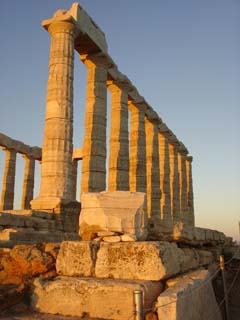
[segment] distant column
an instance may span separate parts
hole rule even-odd
[[[163,221],[170,222],[172,221],[171,214],[171,205],[170,184],[170,172],[169,151],[169,143],[166,137],[161,133],[159,133],[159,150],[160,172],[160,188],[162,193],[161,198],[161,217]]]
[[[128,94],[112,82],[108,87],[111,92],[111,117],[109,159],[108,187],[108,191],[125,190],[129,191],[129,149],[128,126]]]
[[[147,211],[149,217],[160,217],[160,200],[161,196],[160,185],[159,158],[159,151],[158,132],[158,128],[156,124],[151,122],[145,117],[146,131],[146,145],[147,167]]]
[[[72,173],[72,199],[75,200],[76,200],[77,183],[77,179],[78,167],[78,161],[77,159],[73,159],[72,170],[73,170]]]
[[[51,210],[63,203],[67,203],[72,201],[72,162],[73,140],[73,80],[74,58],[74,40],[76,33],[74,24],[71,19],[63,21],[58,16],[50,20],[46,20],[43,25],[51,35],[51,44],[49,66],[49,74],[47,92],[45,128],[44,131],[44,140],[42,150],[41,181],[39,197],[30,202],[32,209],[42,209]]]
[[[84,62],[87,67],[87,81],[86,102],[85,125],[85,131],[83,145],[82,173],[81,182],[81,192],[97,192],[106,190],[106,127],[107,105],[107,70],[102,66],[97,64],[90,60],[86,59]]]
[[[15,176],[16,168],[16,151],[11,149],[11,150],[5,149],[7,148],[2,148],[5,152],[6,155],[5,160],[5,166],[3,179],[1,199],[0,210],[13,210],[14,198]]]
[[[178,154],[179,171],[179,175],[180,193],[180,220],[188,224],[187,219],[188,221],[187,216],[188,211],[187,204],[187,181],[186,162],[186,158],[187,152],[181,151]]]
[[[142,108],[136,106],[129,102],[130,116],[130,191],[135,192],[146,192],[147,181],[146,174],[146,142],[145,121],[145,108],[141,107]]]
[[[170,182],[171,198],[171,202],[172,218],[173,222],[176,222],[180,220],[180,192],[179,194],[180,187],[179,182],[178,161],[178,151],[176,146],[170,143],[169,148],[170,168]]]
[[[30,209],[30,202],[33,198],[34,186],[34,182],[35,164],[35,160],[25,155],[23,155],[23,157],[25,160],[25,167],[23,184],[22,193],[22,197],[21,208],[24,209]]]
[[[189,225],[195,226],[194,209],[194,201],[193,190],[192,171],[192,160],[193,158],[188,156],[186,159],[186,165],[187,183],[187,197],[188,213],[188,217]]]

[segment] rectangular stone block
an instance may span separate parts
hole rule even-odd
[[[94,272],[94,267],[96,259],[97,245],[96,243],[88,241],[70,241],[72,242],[65,241],[67,242],[62,242],[56,263],[56,270],[59,275],[70,276],[80,276],[89,277],[93,276]]]
[[[213,256],[212,252],[205,250],[197,250],[197,251],[199,258],[199,265],[201,266],[208,265],[212,263],[214,259],[213,260]]]
[[[205,233],[206,241],[210,241],[214,240],[214,230],[209,229],[205,229]]]
[[[140,192],[118,191],[113,192],[87,193],[82,193],[81,200],[82,207],[80,217],[80,234],[83,240],[92,240],[99,231],[110,231],[128,234],[136,236],[136,239],[145,240],[147,236],[147,222],[148,222],[145,208],[146,206],[145,194]]]
[[[97,279],[66,277],[59,277],[52,281],[44,281],[37,280],[34,282],[35,288],[32,298],[32,305],[37,311],[52,314],[58,314],[68,316],[75,316],[82,317],[86,315],[98,319],[125,320],[133,318],[133,290],[143,290],[144,304],[145,309],[151,308],[153,304],[163,289],[162,282],[116,280],[108,279],[101,280]]]
[[[194,230],[194,240],[199,241],[205,241],[206,238],[205,233],[205,229],[197,227],[195,227]]]
[[[221,320],[222,318],[216,301],[211,282],[209,279],[209,274],[207,270],[198,270],[188,274],[168,281],[167,284],[168,288],[159,296],[156,306],[159,319],[175,320],[198,319],[208,319]]]
[[[180,272],[180,264],[183,259],[183,252],[173,242],[172,244],[165,242],[151,242],[111,243],[105,243],[101,242],[99,252],[98,250],[95,271],[96,277],[103,278],[128,279],[151,280],[157,281],[166,278],[168,278]]]
[[[181,270],[181,272],[185,272],[189,270],[198,268],[199,266],[199,256],[196,250],[192,248],[182,248],[184,249],[179,249],[183,252],[182,259],[180,264]]]

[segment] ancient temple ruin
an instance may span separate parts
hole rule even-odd
[[[6,159],[0,206],[2,210],[13,210],[16,154],[21,154],[26,160],[22,200],[22,209],[44,210],[52,213],[57,206],[76,204],[76,191],[77,161],[82,161],[81,192],[117,191],[145,192],[147,196],[147,211],[149,217],[158,216],[161,220],[173,222],[180,221],[190,225],[194,225],[193,197],[191,165],[192,159],[185,147],[161,119],[128,78],[118,70],[117,66],[108,53],[104,34],[78,4],[74,4],[69,11],[60,10],[56,12],[53,18],[43,21],[43,26],[49,33],[51,37],[51,44],[49,66],[49,75],[46,102],[46,112],[43,148],[31,147],[0,134],[0,143],[6,153]],[[74,54],[78,54],[87,69],[87,80],[84,141],[81,149],[73,149],[73,68]],[[41,161],[41,171],[40,192],[37,198],[33,199],[34,177],[34,161]],[[111,91],[111,114],[107,115],[107,90]],[[106,125],[107,117],[111,118],[110,138],[106,136]],[[109,144],[109,160],[106,164],[107,145]],[[108,181],[106,181],[106,172],[108,172]],[[128,121],[130,117],[130,126],[128,129]]]
[[[222,232],[196,227],[194,221],[192,170],[192,159],[183,143],[179,140],[145,99],[126,75],[122,74],[108,52],[105,35],[78,3],[74,3],[69,10],[58,10],[51,19],[44,20],[42,24],[51,38],[43,147],[32,147],[0,133],[0,144],[6,155],[0,210],[0,246],[12,248],[17,244],[32,244],[44,242],[62,242],[56,265],[59,277],[47,283],[36,282],[32,305],[42,312],[79,316],[86,315],[107,319],[128,319],[132,314],[132,291],[138,289],[144,290],[144,306],[149,309],[155,301],[160,306],[170,300],[164,281],[169,281],[168,286],[176,299],[180,290],[195,290],[196,283],[204,283],[209,277],[208,270],[192,271],[211,266],[224,246],[232,242]],[[79,55],[87,70],[86,100],[84,141],[81,150],[73,147],[73,88],[74,54]],[[14,210],[14,190],[17,153],[22,155],[26,162],[22,194],[21,210]],[[203,312],[203,318],[209,316],[208,312],[215,312],[215,320],[220,318],[211,287],[203,286],[199,296],[199,306],[191,312]],[[36,160],[41,163],[40,193],[33,200],[34,178],[34,169]],[[76,199],[78,161],[82,161],[81,184],[81,205]],[[159,308],[159,319],[173,319],[178,306],[175,302],[173,316]],[[179,280],[182,287],[175,286],[169,279],[191,271]],[[107,115],[107,89],[111,95],[111,112]],[[110,117],[110,136],[106,134],[107,121]],[[182,301],[179,306],[184,310],[190,304]],[[206,308],[205,296],[213,303]],[[94,305],[102,299],[103,307]],[[107,163],[107,149],[109,145],[109,158]],[[189,302],[195,307],[194,299]],[[80,217],[80,236],[79,231],[79,213]]]

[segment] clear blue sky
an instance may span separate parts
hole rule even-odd
[[[188,147],[190,154],[194,157],[193,170],[196,224],[200,226],[218,229],[236,238],[238,234],[237,222],[240,218],[240,105],[240,0],[150,0],[123,0],[119,1],[105,0],[82,0],[81,4],[106,34],[110,54],[122,72],[129,77],[143,95],[177,136]],[[0,131],[27,144],[40,146],[42,142],[44,121],[46,85],[48,75],[49,35],[41,26],[41,20],[50,18],[55,10],[62,8],[70,8],[72,2],[61,0],[23,0],[0,0],[0,34],[1,42],[0,59],[1,63],[0,84],[0,104],[1,108]],[[74,129],[74,147],[80,147],[82,142],[85,104],[85,83],[86,71],[76,55],[75,60],[74,106],[75,110]],[[18,159],[16,192],[18,197],[22,181],[23,159]],[[0,153],[0,178],[2,177],[4,153]]]

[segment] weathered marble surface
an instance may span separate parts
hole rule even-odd
[[[81,200],[82,206],[79,225],[80,225],[80,234],[83,240],[90,240],[94,238],[99,231],[109,231],[118,232],[135,236],[140,240],[145,240],[147,236],[147,223],[145,193],[116,191],[114,192],[86,193],[82,193]]]
[[[156,306],[158,313],[158,319],[179,320],[192,319],[196,320],[205,319],[221,320],[222,319],[214,294],[211,282],[209,279],[209,274],[207,270],[198,270],[168,281],[167,284],[168,287],[158,298]]]
[[[103,319],[114,319],[118,320],[129,319],[133,314],[133,290],[143,290],[144,294],[144,308],[150,308],[161,292],[163,288],[162,282],[122,280],[84,278],[68,277],[58,277],[52,281],[44,282],[39,280],[35,281],[35,287],[34,294],[32,298],[32,304],[36,310],[44,313],[68,315],[69,316],[83,316],[87,314],[91,317]]]

